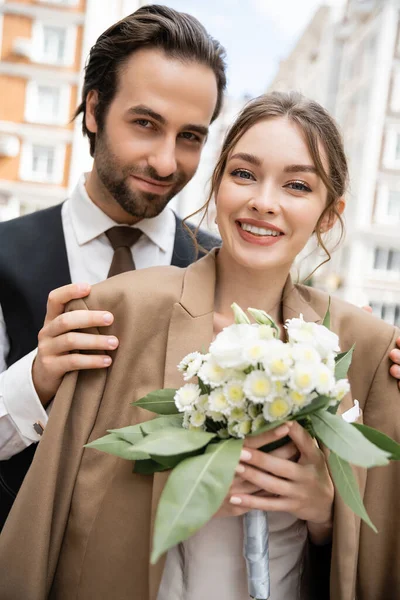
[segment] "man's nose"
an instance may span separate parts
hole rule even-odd
[[[177,169],[176,152],[176,147],[175,140],[171,140],[165,139],[155,147],[148,160],[148,164],[155,170],[160,177],[167,177],[175,173]]]

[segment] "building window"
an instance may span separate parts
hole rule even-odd
[[[400,191],[389,190],[388,204],[387,211],[388,217],[393,218],[400,222]]]
[[[374,314],[378,317],[393,325],[400,326],[400,304],[384,303],[375,302],[371,302],[371,306]]]
[[[64,125],[68,123],[70,108],[70,86],[66,85],[53,85],[49,83],[39,83],[35,81],[30,81],[27,85],[25,119],[30,122],[47,124]]]
[[[385,168],[392,169],[400,169],[400,127],[398,126],[394,125],[387,128],[385,139],[385,143],[383,159],[383,164]]]
[[[375,222],[387,225],[393,227],[399,227],[400,223],[400,186],[395,180],[391,182],[383,182],[378,186],[377,195],[377,200],[374,215]]]
[[[373,268],[380,271],[393,272],[400,274],[400,250],[389,249],[378,247],[374,249],[374,263]]]
[[[36,21],[33,28],[32,46],[33,50],[32,55],[32,59],[36,62],[66,66],[73,65],[75,56],[76,36],[76,27],[72,26],[65,27]]]
[[[63,180],[65,153],[65,144],[51,145],[43,143],[37,143],[25,142],[22,149],[21,159],[20,176],[22,180],[46,183],[61,184]]]

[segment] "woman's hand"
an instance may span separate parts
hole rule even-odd
[[[290,422],[279,428],[280,436],[289,435],[300,453],[299,461],[294,462],[284,457],[250,448],[247,440],[241,456],[241,461],[237,469],[237,473],[243,482],[262,490],[262,494],[239,491],[239,484],[231,494],[230,503],[245,512],[251,509],[260,509],[266,511],[288,512],[307,522],[311,540],[316,544],[323,544],[330,540],[332,527],[332,511],[334,495],[334,487],[329,474],[324,455],[306,430],[296,422]]]
[[[223,503],[218,511],[214,516],[218,517],[239,516],[244,514],[250,510],[250,508],[236,506],[230,502],[231,497],[239,495],[259,494],[260,493],[266,496],[270,494],[257,485],[243,479],[244,478],[236,474],[229,491]],[[245,442],[247,447],[256,449],[282,438],[287,435],[288,429],[286,426],[277,428],[256,436],[247,438]],[[287,460],[297,460],[299,453],[292,441],[270,453],[272,456]]]

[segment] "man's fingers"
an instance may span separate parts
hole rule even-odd
[[[102,327],[109,326],[113,321],[113,316],[111,313],[103,311],[83,310],[74,310],[60,315],[53,319],[39,334],[39,342],[42,337],[55,337],[63,334],[67,332],[94,327]]]
[[[47,353],[51,355],[57,355],[79,350],[115,350],[118,346],[119,340],[114,336],[109,336],[83,333],[71,331],[51,339],[48,343]]]
[[[86,297],[90,292],[91,286],[86,283],[78,283],[76,284],[70,284],[51,291],[48,297],[46,317],[45,320],[45,324],[51,321],[59,315],[61,315],[64,311],[65,306],[70,300]]]
[[[362,308],[364,311],[372,314],[373,310],[371,306],[367,305],[365,306],[362,307]]]
[[[104,355],[93,355],[81,354],[67,354],[66,355],[57,357],[54,368],[58,370],[53,374],[59,377],[63,377],[65,373],[72,371],[94,369],[101,369],[110,366],[112,360],[110,356]]]
[[[392,361],[397,365],[400,365],[400,350],[394,349],[390,352],[389,356]],[[398,345],[400,342],[400,337],[397,341]]]

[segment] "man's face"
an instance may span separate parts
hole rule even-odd
[[[106,194],[108,202],[116,203],[127,213],[137,220],[157,216],[172,198],[184,187],[195,174],[217,100],[217,84],[215,75],[209,67],[196,63],[185,63],[167,56],[161,51],[153,48],[137,50],[119,71],[117,92],[107,111],[103,128],[99,129],[93,118],[93,111],[96,95],[92,96],[92,107],[89,99],[86,122],[90,130],[96,132],[96,143],[94,161],[94,169]]]

